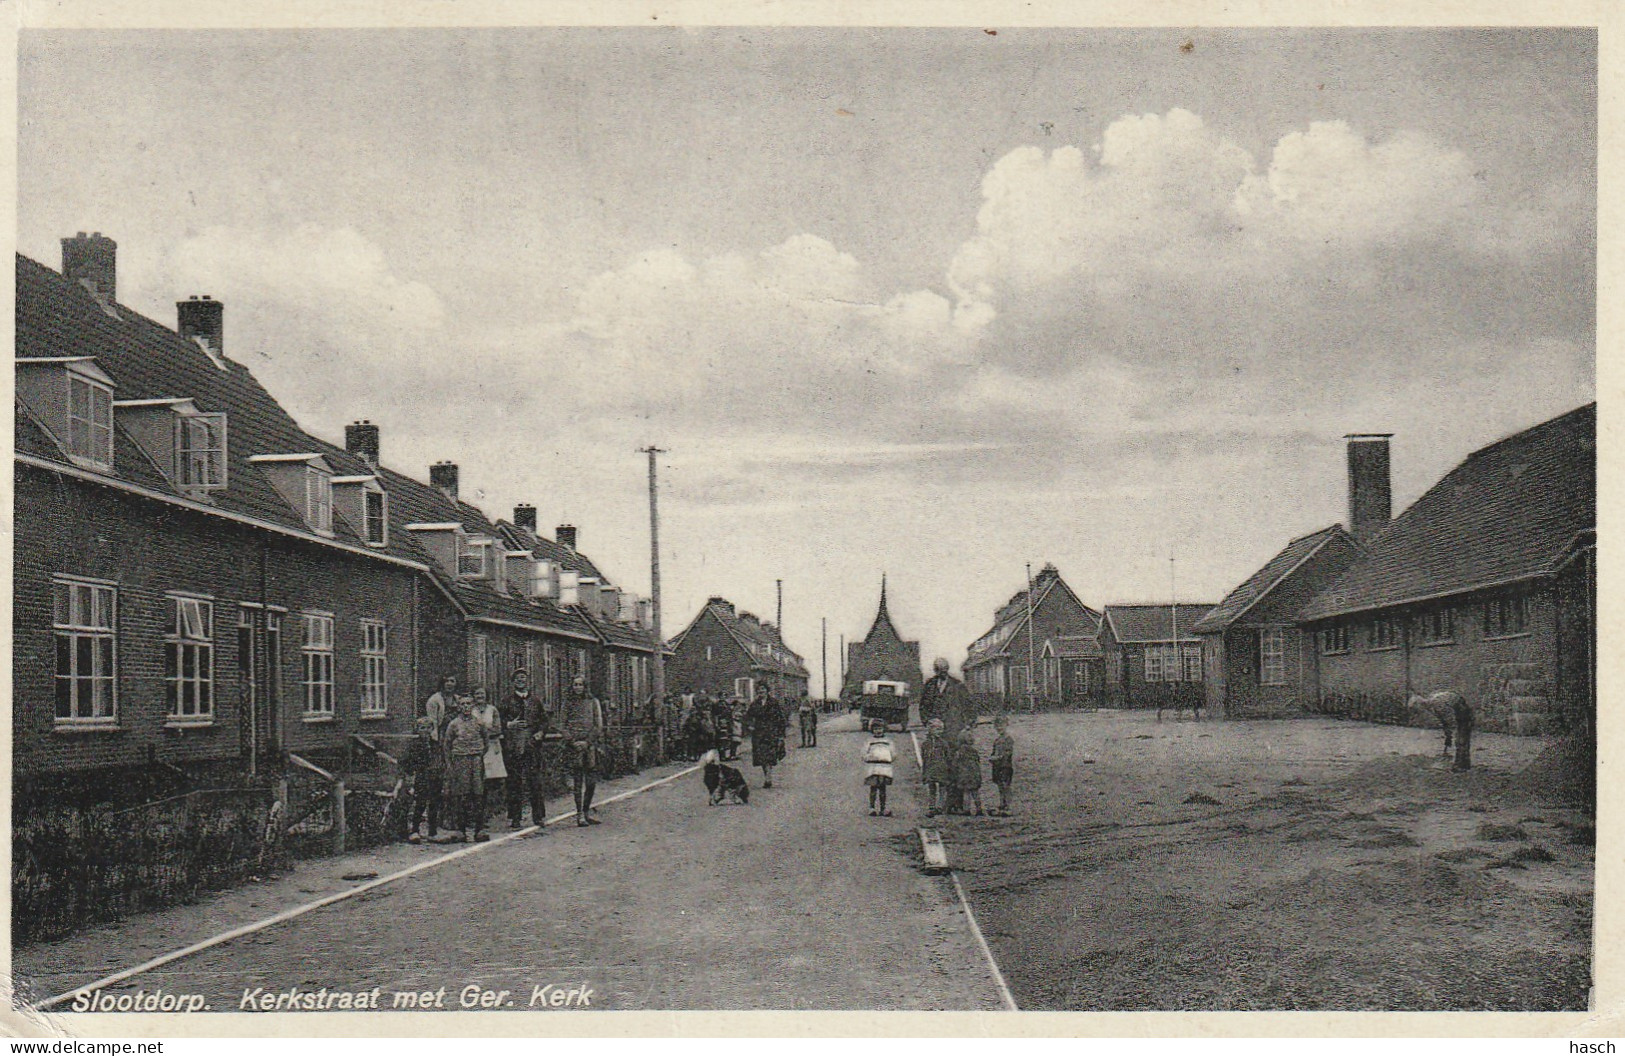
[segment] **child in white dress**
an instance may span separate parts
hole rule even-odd
[[[894,746],[892,740],[887,736],[883,720],[876,719],[871,724],[871,737],[864,749],[865,782],[869,789],[870,816],[891,816],[891,811],[887,807],[887,790],[893,779]]]

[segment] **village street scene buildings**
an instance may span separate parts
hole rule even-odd
[[[1453,1012],[1419,1033],[1502,1029],[1478,1013],[1546,1012],[1540,1030],[1582,1034],[1622,1012],[1594,912],[1606,614],[1598,607],[1598,468],[1613,430],[1598,415],[1598,226],[1598,27],[1151,28],[666,25],[210,31],[30,28],[19,39],[12,509],[11,900],[13,1002],[54,1029],[168,997],[203,1012],[254,1013],[283,1037],[298,1011],[497,1012],[480,1032],[536,1034],[543,1010]]]

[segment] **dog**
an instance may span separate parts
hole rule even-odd
[[[702,757],[704,782],[709,795],[709,805],[718,805],[728,796],[734,803],[748,805],[750,788],[741,771],[721,762],[714,748]]]

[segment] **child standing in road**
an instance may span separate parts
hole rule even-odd
[[[459,697],[456,703],[456,715],[447,726],[442,738],[446,761],[446,779],[444,794],[453,804],[459,833],[451,842],[468,842],[469,828],[473,828],[475,842],[484,842],[490,838],[485,833],[485,783],[484,760],[487,753],[489,738],[486,727],[472,715],[472,698]]]
[[[952,759],[943,721],[939,717],[930,720],[928,732],[921,748],[922,777],[927,786],[929,800],[928,815],[933,816],[940,814],[945,809],[947,788],[951,780]]]
[[[964,808],[965,814],[983,815],[979,792],[981,784],[981,757],[975,743],[974,730],[968,727],[960,739],[956,752],[954,769],[955,785],[967,799]]]
[[[426,816],[430,841],[438,837],[442,808],[442,787],[445,769],[445,759],[438,741],[439,732],[432,717],[424,716],[416,722],[417,735],[404,754],[401,763],[402,772],[411,779],[412,807],[409,823],[408,843],[420,843],[423,837],[420,831]]]
[[[887,790],[893,779],[894,746],[886,731],[883,720],[875,719],[871,725],[871,738],[866,745],[864,753],[865,771],[865,782],[869,789],[870,816],[891,816],[891,811],[887,807]]]
[[[1009,793],[1013,778],[1013,740],[1009,734],[1006,716],[1000,715],[993,720],[996,736],[991,749],[990,758],[992,779],[998,790],[999,802],[997,809],[989,812],[1002,816],[1010,816]]]

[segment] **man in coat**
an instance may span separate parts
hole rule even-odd
[[[577,826],[599,824],[591,810],[605,727],[603,708],[596,698],[588,695],[586,678],[578,676],[572,682],[569,697],[564,707],[564,733],[572,761],[572,786],[577,812]]]
[[[949,738],[956,738],[963,728],[976,722],[976,712],[968,691],[963,683],[949,675],[949,663],[944,657],[934,660],[934,676],[925,683],[920,695],[919,710],[921,722],[928,726],[933,719],[942,719]]]
[[[500,708],[504,731],[503,752],[508,775],[506,786],[506,803],[510,828],[521,828],[527,801],[531,809],[532,824],[540,828],[545,826],[546,812],[544,778],[540,766],[541,744],[547,732],[547,718],[538,695],[530,690],[527,671],[519,669],[514,672],[511,689]]]

